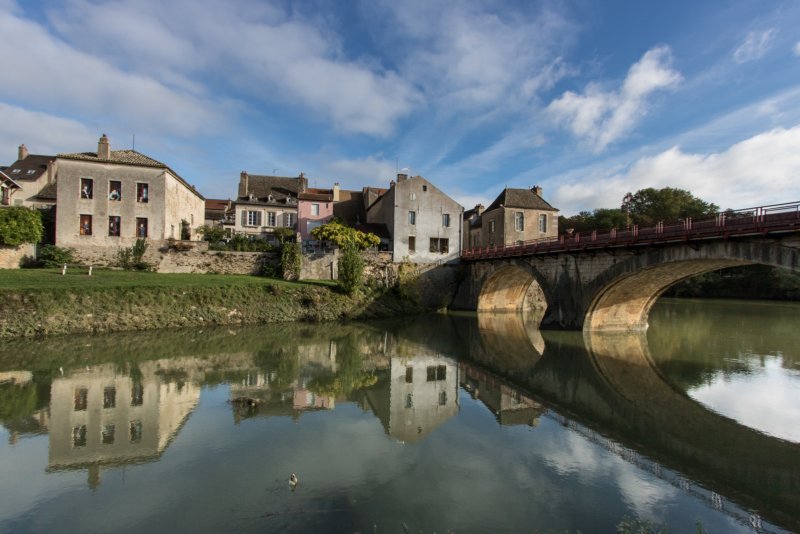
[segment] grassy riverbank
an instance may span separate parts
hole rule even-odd
[[[0,338],[62,334],[125,331],[190,326],[270,323],[296,321],[326,321],[356,318],[365,318],[423,311],[421,307],[401,297],[402,292],[391,291],[361,293],[353,297],[340,293],[332,282],[314,281],[292,282],[250,276],[146,273],[105,270],[96,270],[90,278],[85,271],[75,271],[61,277],[60,270],[0,270]]]

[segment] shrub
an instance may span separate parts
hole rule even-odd
[[[143,260],[144,255],[148,247],[146,239],[138,239],[132,247],[122,248],[117,252],[117,262],[120,267],[126,270],[137,270],[142,271],[151,270],[152,266]]]
[[[63,248],[52,245],[44,245],[38,248],[38,256],[36,264],[41,267],[52,268],[60,267],[64,264],[71,264],[75,262],[74,254],[74,250],[70,248]]]
[[[282,277],[287,280],[295,280],[299,279],[301,267],[301,248],[299,243],[284,243],[281,249],[281,257],[280,268]]]
[[[259,275],[266,277],[271,278],[277,277],[277,270],[274,265],[265,261],[262,263]]]
[[[344,248],[338,262],[338,283],[341,289],[347,293],[352,294],[360,287],[363,275],[364,263],[359,251],[355,245],[351,245]]]
[[[0,245],[17,246],[26,243],[38,243],[41,239],[44,232],[41,213],[36,210],[23,207],[9,207],[0,209]]]

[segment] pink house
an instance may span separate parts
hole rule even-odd
[[[314,240],[310,233],[313,229],[326,223],[333,218],[333,209],[334,203],[339,201],[339,184],[335,183],[333,189],[325,189],[309,188],[304,192],[299,193],[298,198],[298,230],[303,241]]]

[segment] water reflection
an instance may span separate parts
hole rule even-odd
[[[90,487],[99,490],[102,472],[162,459],[175,443],[191,467],[186,480],[204,477],[230,486],[251,481],[244,471],[270,463],[262,457],[254,464],[253,451],[263,450],[275,464],[266,480],[279,480],[270,492],[285,488],[285,476],[302,465],[300,490],[320,506],[347,511],[342,530],[358,530],[391,516],[397,525],[408,520],[403,503],[413,494],[443,501],[456,513],[445,523],[427,512],[420,529],[513,530],[531,527],[585,529],[602,524],[611,530],[625,513],[650,513],[656,506],[673,507],[679,516],[700,513],[706,524],[725,530],[767,519],[790,528],[800,528],[800,446],[767,436],[705,408],[678,386],[696,383],[696,370],[679,358],[666,356],[660,341],[639,337],[533,331],[530,320],[511,314],[425,317],[360,325],[310,325],[172,332],[168,335],[128,334],[7,344],[0,359],[0,419],[14,448],[23,447],[44,432],[49,440],[46,472],[86,472]],[[429,484],[432,478],[460,485],[459,477],[471,480],[477,474],[492,496],[453,488],[449,500]],[[311,518],[292,523],[257,514],[242,530],[271,528],[312,529],[319,527]],[[312,489],[335,470],[328,457],[351,469],[315,494]],[[22,516],[0,508],[0,526],[19,526]],[[186,498],[193,501],[214,490],[193,483]],[[277,510],[293,509],[291,502],[270,493]],[[664,360],[689,369],[675,380]],[[388,444],[376,439],[368,418],[375,422]],[[221,410],[234,432],[212,417]],[[233,476],[213,469],[220,457]],[[487,503],[494,503],[477,524],[475,517]],[[521,492],[530,497],[515,507],[514,497]],[[712,363],[703,363],[700,374],[716,371]],[[496,517],[497,506],[508,507],[505,517]],[[370,471],[373,455],[382,468]],[[165,531],[171,520],[158,516]],[[577,514],[574,524],[563,519]],[[493,427],[482,416],[488,411]]]

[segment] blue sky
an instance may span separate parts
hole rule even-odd
[[[624,193],[646,187],[682,187],[727,209],[800,199],[800,1],[648,1],[395,1],[95,0],[28,1],[0,0],[0,69],[0,161],[10,165],[21,142],[34,154],[95,150],[98,136],[108,133],[113,149],[130,148],[135,133],[137,150],[169,164],[208,197],[235,196],[239,173],[294,175],[305,172],[313,186],[328,187],[338,180],[345,189],[387,185],[398,167],[424,176],[467,207],[490,203],[503,187],[543,186],[545,198],[568,215],[584,209],[619,206]]]

